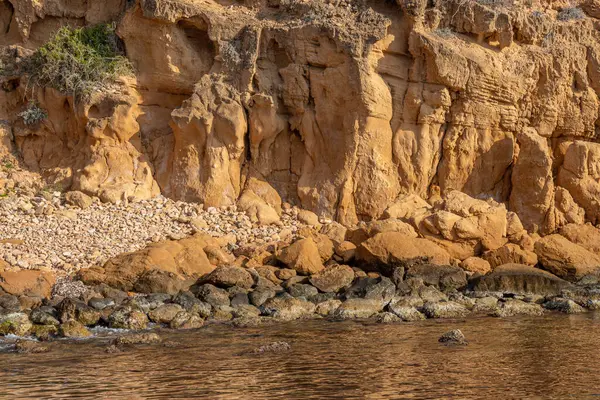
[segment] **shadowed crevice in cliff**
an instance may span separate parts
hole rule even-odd
[[[12,4],[6,0],[2,0],[0,3],[0,33],[3,36],[9,34],[14,13],[14,8]],[[0,43],[2,42],[0,39]]]

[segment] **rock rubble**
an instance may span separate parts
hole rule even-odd
[[[246,212],[238,211],[235,206],[220,208],[209,207],[205,210],[202,205],[170,200],[160,196],[151,200],[127,203],[109,204],[94,201],[84,209],[66,203],[65,198],[60,192],[42,192],[39,196],[15,195],[0,198],[0,259],[12,266],[24,269],[52,269],[61,274],[69,274],[86,267],[103,263],[116,255],[139,250],[151,243],[167,239],[181,239],[199,231],[216,237],[227,236],[231,249],[250,243],[261,244],[277,241],[294,234],[302,225],[296,219],[297,210],[289,208],[283,211],[279,224],[261,225],[251,221]]]

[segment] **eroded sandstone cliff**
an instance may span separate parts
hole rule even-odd
[[[600,221],[600,144],[598,138],[600,80],[599,1],[402,0],[392,1],[245,0],[108,0],[0,0],[0,44],[14,59],[43,44],[60,25],[81,26],[113,21],[136,72],[135,78],[124,78],[118,87],[98,93],[83,103],[49,88],[29,88],[26,77],[4,76],[0,93],[0,154],[15,154],[24,168],[41,174],[48,184],[85,192],[111,202],[131,198],[146,199],[161,193],[172,198],[218,206],[237,204],[263,222],[275,222],[285,201],[347,225],[388,216],[410,219],[421,235],[441,241],[462,240],[469,247],[483,245],[483,250],[500,248],[510,236],[526,250],[522,229],[547,235],[568,224]],[[469,210],[465,215],[447,205],[430,210],[441,198],[462,200],[455,191],[488,201],[490,210]],[[45,122],[29,127],[17,116],[31,99],[48,112]],[[407,214],[405,208],[420,198],[429,202],[416,207],[422,214]]]

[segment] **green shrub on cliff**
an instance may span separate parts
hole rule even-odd
[[[61,27],[48,42],[36,50],[28,60],[25,66],[25,71],[30,77],[30,85],[50,86],[66,94],[73,95],[78,98],[84,97],[114,81],[120,76],[132,74],[133,69],[129,61],[124,56],[114,26],[103,24],[95,26],[74,29],[69,27]]]
[[[31,102],[33,103],[29,103],[25,110],[17,115],[22,118],[25,125],[34,125],[46,119],[47,115],[46,111],[41,108],[35,103]]]
[[[586,15],[581,8],[575,7],[568,7],[561,10],[558,15],[558,20],[562,21],[566,21],[577,20],[585,18]]]

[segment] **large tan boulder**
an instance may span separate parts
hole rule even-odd
[[[477,273],[484,275],[492,270],[489,262],[481,258],[477,257],[469,257],[461,262],[460,265],[461,268],[468,272]]]
[[[247,289],[250,289],[254,284],[254,280],[251,274],[244,268],[233,266],[219,266],[209,274],[201,278],[201,283],[208,283],[220,287],[228,288],[235,286]]]
[[[451,259],[450,255],[443,249],[434,243],[426,239],[409,237],[398,232],[386,232],[378,234],[362,243],[357,249],[356,256],[357,260],[367,267],[372,268],[378,268],[400,262],[405,262],[417,259],[427,258],[431,264],[446,265],[450,263]]]
[[[401,197],[389,206],[385,211],[383,215],[386,218],[408,219],[418,210],[429,209],[432,207],[425,200],[418,196],[414,194],[409,194]]]
[[[495,250],[486,251],[481,257],[490,263],[492,269],[498,266],[506,264],[520,264],[534,266],[538,263],[538,257],[534,252],[526,250],[515,244],[509,243]]]
[[[319,232],[327,236],[334,244],[334,245],[338,245],[346,240],[347,228],[340,224],[336,222],[331,223],[322,225],[322,226]]]
[[[0,288],[9,294],[17,296],[23,295],[27,296],[47,298],[51,295],[52,289],[56,281],[55,275],[50,272],[35,270],[12,270],[4,269],[0,264]]]
[[[317,245],[322,262],[328,261],[334,254],[334,248],[335,250],[334,242],[325,235],[317,232],[309,227],[305,227],[298,230],[297,234],[302,237],[307,238],[312,238],[314,242]]]
[[[399,219],[393,218],[387,218],[389,219],[378,220],[372,221],[366,224],[367,235],[371,237],[379,233],[390,232],[397,232],[401,233],[406,236],[415,237],[419,237],[415,230],[413,226]]]
[[[278,260],[286,265],[290,268],[296,270],[299,274],[307,275],[316,274],[324,268],[319,251],[319,248],[312,238],[307,238],[301,239],[281,250],[277,256]]]
[[[559,233],[570,241],[596,254],[600,254],[600,229],[597,228],[590,224],[581,225],[577,224],[568,224],[560,229]]]
[[[119,255],[106,262],[103,267],[93,267],[81,270],[78,275],[83,282],[89,285],[104,283],[110,286],[126,291],[133,291],[136,287],[136,283],[143,277],[143,285],[144,291],[152,291],[152,282],[147,281],[149,277],[155,276],[161,280],[165,279],[166,274],[180,281],[191,281],[190,285],[197,278],[214,270],[216,265],[211,264],[204,250],[207,246],[215,246],[215,239],[207,235],[198,234],[191,237],[176,241],[169,240],[156,243],[136,252]],[[150,271],[162,272],[160,274],[146,274]],[[167,286],[177,290],[172,285]],[[162,281],[159,286],[164,287]]]
[[[537,254],[539,262],[544,269],[564,279],[571,281],[576,281],[587,274],[592,273],[600,269],[600,257],[581,246],[577,245],[559,234],[554,234],[545,237],[539,240],[535,244],[535,253]]]
[[[355,274],[353,269],[346,265],[336,265],[326,268],[310,278],[310,283],[322,292],[337,292],[341,289],[348,286],[353,282]]]

